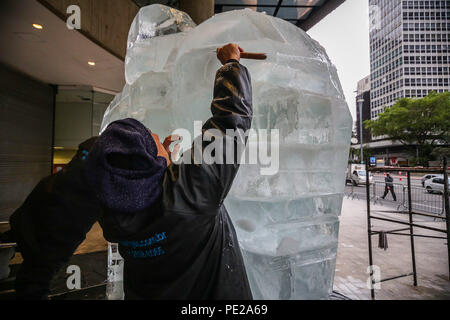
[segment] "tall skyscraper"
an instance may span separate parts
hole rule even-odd
[[[361,136],[360,123],[371,119],[370,109],[370,75],[358,81],[357,85],[356,108],[356,118],[355,125],[357,138],[359,142],[363,141],[363,143],[367,143],[371,141],[371,136],[369,131],[362,125],[363,128],[362,133],[363,138],[361,141]],[[361,108],[361,115],[360,112],[360,106],[359,101],[363,101]]]
[[[391,106],[401,97],[423,97],[433,90],[437,92],[449,91],[450,87],[449,79],[450,57],[449,45],[450,35],[450,1],[412,1],[390,0],[369,0],[371,25],[370,38],[371,78],[371,118],[375,119],[386,107]]]

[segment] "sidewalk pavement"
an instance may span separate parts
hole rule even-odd
[[[365,200],[349,200],[344,197],[340,227],[339,244],[334,285],[334,290],[352,299],[370,299],[370,292],[366,284],[368,277],[367,268],[369,263],[368,252],[366,204]],[[450,299],[450,284],[448,272],[448,262],[446,241],[442,239],[415,238],[416,258],[418,277],[418,286],[414,288],[412,277],[401,278],[381,283],[381,289],[376,291],[376,299]],[[78,292],[74,292],[54,297],[58,299],[105,299],[105,288],[107,255],[106,251],[107,245],[103,238],[101,227],[97,223],[88,234],[86,241],[82,243],[68,265],[78,265],[81,269],[81,280],[82,288],[92,287],[92,290]],[[373,242],[374,264],[381,268],[381,279],[411,272],[410,237],[404,236],[388,235],[389,248],[385,251],[378,248],[378,236],[373,236]],[[68,276],[65,265],[54,279],[52,286],[52,293],[57,295],[68,291],[66,287],[66,280]],[[374,230],[383,230],[398,229],[398,225],[380,221],[374,221],[373,226]],[[431,222],[429,218],[418,217],[415,221],[437,228],[445,229],[445,222]],[[0,287],[0,292],[6,290],[7,295],[0,295],[0,300],[12,298],[12,280]],[[21,261],[19,253],[11,263],[13,277]],[[383,214],[398,219],[408,219],[402,214]],[[419,230],[416,233],[436,235],[435,231]],[[390,210],[385,206],[371,206],[378,210]]]
[[[107,271],[107,243],[103,236],[101,226],[97,222],[89,232],[83,242],[77,249],[75,253],[67,264],[61,268],[54,278],[51,285],[51,291],[52,299],[64,300],[83,299],[90,299],[100,300],[105,299]],[[7,300],[14,299],[14,282],[15,276],[23,260],[20,253],[16,253],[15,257],[10,261],[10,278],[0,281],[0,300]],[[75,265],[80,267],[81,279],[80,283],[82,290],[69,291],[67,287],[67,280],[71,273],[67,273],[68,267]],[[9,227],[3,230],[1,231],[6,231]]]
[[[341,219],[338,252],[334,285],[334,290],[352,299],[370,299],[370,291],[366,285],[369,275],[367,271],[369,263],[367,227],[366,200],[352,200],[344,198]],[[381,289],[376,291],[376,299],[382,300],[431,299],[450,299],[450,287],[448,263],[447,240],[415,237],[415,245],[418,286],[414,288],[412,276],[388,281],[381,283]],[[373,263],[380,267],[382,279],[412,272],[412,265],[410,245],[410,236],[388,235],[388,250],[378,249],[378,236],[372,236],[373,256]],[[372,220],[372,229],[385,231],[402,228],[402,225],[382,221]],[[413,220],[420,224],[446,230],[445,222],[434,222],[429,218],[417,216]],[[380,213],[377,215],[408,221],[408,217],[402,214],[386,213]],[[444,236],[446,234],[415,228],[415,233],[419,234],[439,236]],[[375,206],[371,205],[371,209],[378,210],[387,210],[391,209],[384,206]]]

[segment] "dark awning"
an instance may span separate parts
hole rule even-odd
[[[306,31],[316,24],[346,0],[215,0],[215,13],[219,13],[237,9],[248,8],[284,19],[296,25]],[[156,3],[160,3],[176,7],[178,0],[132,0],[140,6]]]

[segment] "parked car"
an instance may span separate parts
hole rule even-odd
[[[364,170],[359,170],[357,171],[358,179],[358,184],[366,184],[366,171]],[[369,173],[369,183],[372,183],[373,181],[373,177],[372,173]]]
[[[431,178],[425,181],[424,186],[426,189],[428,193],[432,193],[436,192],[439,193],[443,193],[444,189],[444,180],[443,176],[436,176],[438,177]],[[450,183],[450,177],[449,179],[449,185]]]
[[[349,164],[347,168],[347,172],[346,183],[351,183],[356,186],[360,184],[366,184],[366,174],[365,167],[364,165],[354,164]],[[373,177],[372,173],[369,173],[369,183],[372,183],[373,179]]]
[[[440,175],[438,174],[428,174],[424,175],[421,179],[422,186],[425,187],[425,181],[432,178],[437,177]]]

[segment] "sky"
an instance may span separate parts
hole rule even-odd
[[[369,18],[368,0],[346,0],[343,4],[308,31],[309,35],[320,43],[326,50],[329,57],[338,70],[338,74],[343,88],[346,99],[354,121],[356,120],[356,104],[355,100],[356,94],[357,82],[363,78],[370,74]]]

